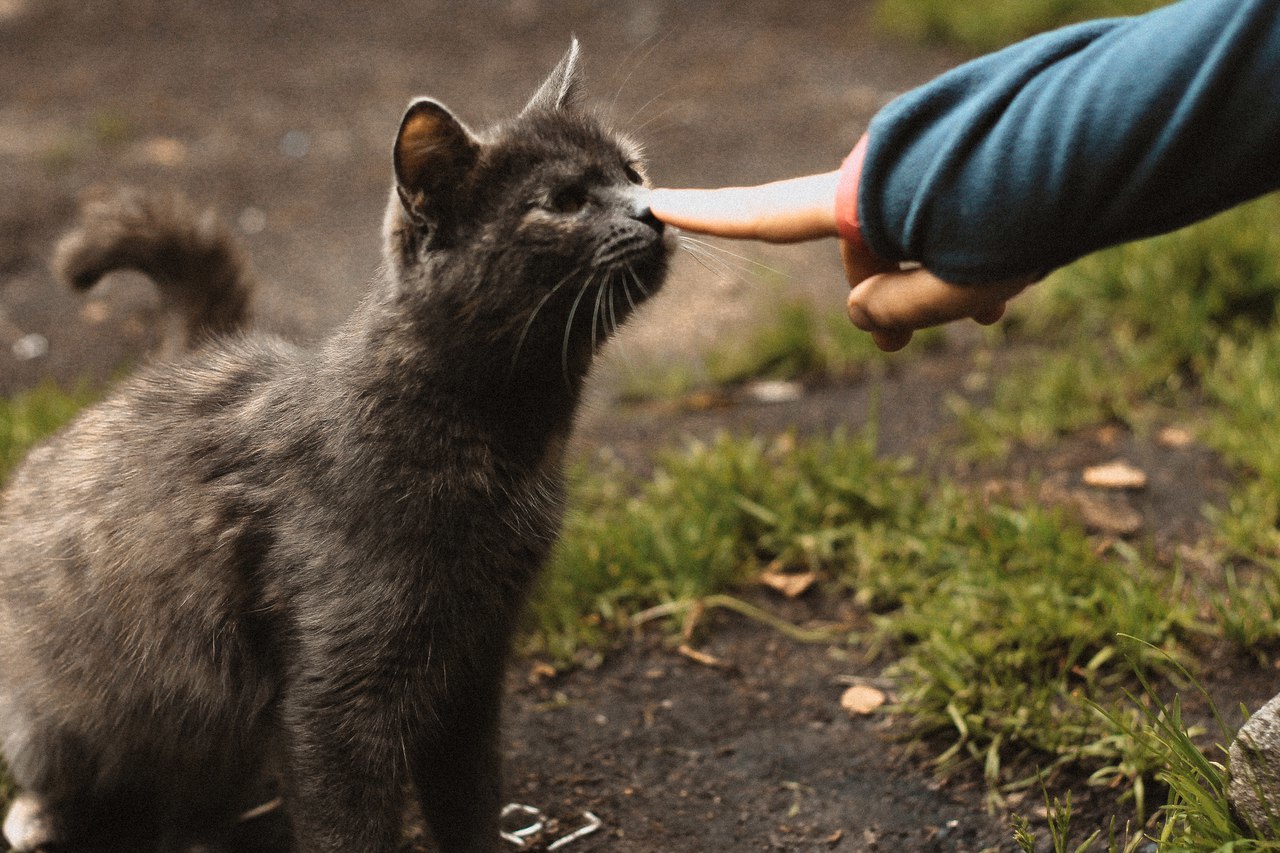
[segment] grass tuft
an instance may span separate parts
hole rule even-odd
[[[1273,328],[1280,299],[1280,197],[1270,196],[1178,232],[1112,249],[1083,259],[1033,289],[1021,306],[1013,334],[1034,344],[1033,360],[1003,375],[988,407],[958,406],[974,447],[999,455],[1016,442],[1042,447],[1061,435],[1088,425],[1113,422],[1140,429],[1157,417],[1195,402],[1201,386],[1224,372],[1219,363],[1225,356],[1245,357],[1240,348]],[[1240,364],[1257,374],[1274,365],[1272,352],[1253,350],[1247,357],[1263,363]],[[1257,394],[1272,394],[1270,380],[1258,386]],[[1266,397],[1255,402],[1255,422],[1266,402]]]
[[[625,400],[667,399],[710,388],[730,388],[763,379],[792,380],[814,385],[863,377],[869,369],[889,365],[889,357],[876,348],[870,336],[853,328],[844,312],[821,310],[810,301],[785,297],[780,293],[772,302],[764,318],[741,338],[734,338],[708,351],[699,367],[683,363],[631,371],[621,395]],[[939,328],[919,332],[914,340],[913,353],[921,353],[939,346],[945,338]]]

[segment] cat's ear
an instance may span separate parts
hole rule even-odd
[[[580,51],[578,40],[574,37],[569,49],[526,106],[524,112],[535,110],[557,110],[571,108],[577,100],[580,88],[578,65]]]
[[[479,146],[473,134],[444,105],[433,99],[418,99],[410,105],[401,123],[394,147],[393,157],[397,191],[407,215],[420,226],[437,221],[450,208],[453,195],[476,162]]]

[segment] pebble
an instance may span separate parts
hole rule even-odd
[[[22,336],[12,344],[11,350],[14,357],[20,361],[27,361],[46,356],[49,350],[49,342],[44,336],[38,333],[30,333]]]

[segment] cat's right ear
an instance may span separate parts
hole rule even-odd
[[[473,134],[441,103],[433,99],[424,98],[412,102],[403,117],[394,147],[393,157],[397,191],[406,215],[417,225],[426,227],[437,223],[451,208],[457,190],[476,162],[479,146]]]

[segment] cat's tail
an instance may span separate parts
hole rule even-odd
[[[150,195],[133,189],[89,197],[82,206],[80,224],[60,239],[55,250],[53,264],[55,272],[76,290],[88,290],[103,276],[115,270],[137,270],[153,280],[158,287],[163,308],[176,322],[178,340],[165,341],[168,346],[191,349],[210,338],[234,332],[247,324],[254,282],[245,258],[226,227],[210,213],[200,213],[180,197]]]

